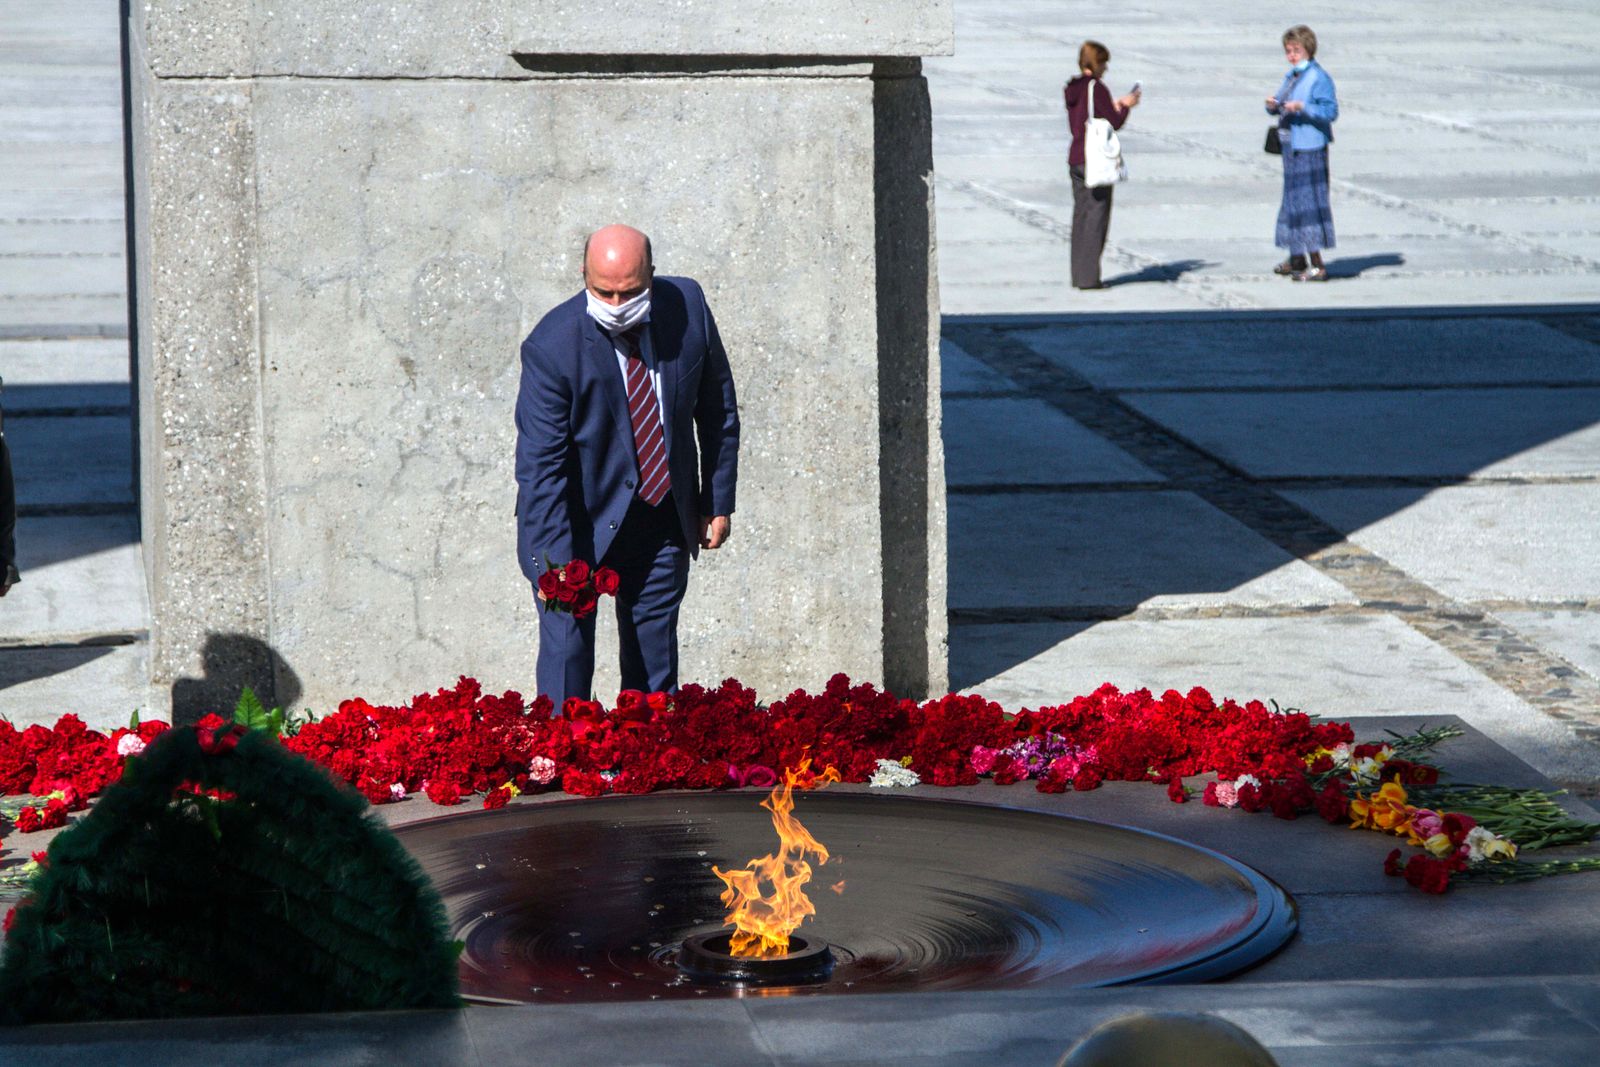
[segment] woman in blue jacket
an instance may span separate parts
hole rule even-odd
[[[1276,245],[1289,252],[1289,258],[1274,268],[1275,274],[1291,276],[1295,281],[1326,281],[1327,273],[1320,252],[1336,245],[1329,196],[1328,147],[1339,111],[1333,79],[1314,59],[1317,48],[1317,37],[1308,26],[1298,25],[1283,33],[1284,54],[1291,67],[1276,95],[1266,98],[1266,110],[1277,117],[1282,153],[1284,179],[1282,199],[1276,227]]]

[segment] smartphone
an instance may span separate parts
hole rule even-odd
[[[1136,93],[1140,91],[1143,83],[1137,80],[1129,91],[1131,93]]]

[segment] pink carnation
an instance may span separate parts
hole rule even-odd
[[[146,743],[138,734],[128,733],[119,738],[116,745],[117,756],[126,757],[136,755],[142,752],[146,748]]]
[[[1229,808],[1237,807],[1238,801],[1238,789],[1235,783],[1220,781],[1215,783],[1216,787],[1214,793],[1218,805]]]
[[[557,766],[553,760],[544,756],[535,756],[528,762],[528,779],[541,785],[546,785],[553,781],[557,774]]]
[[[1001,750],[978,745],[973,748],[970,758],[972,768],[978,775],[986,775],[992,771]]]

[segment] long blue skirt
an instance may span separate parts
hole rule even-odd
[[[1335,247],[1336,243],[1329,196],[1328,151],[1325,147],[1314,151],[1298,152],[1286,148],[1282,156],[1284,175],[1282,200],[1276,226],[1275,244],[1296,256]]]

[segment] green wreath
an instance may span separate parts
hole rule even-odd
[[[18,906],[0,965],[0,1020],[12,1023],[253,1013],[455,1007],[457,946],[448,942],[442,904],[426,876],[358,796],[260,730],[200,727],[169,730],[136,757],[80,823],[51,842],[48,866],[35,875],[30,896]]]

